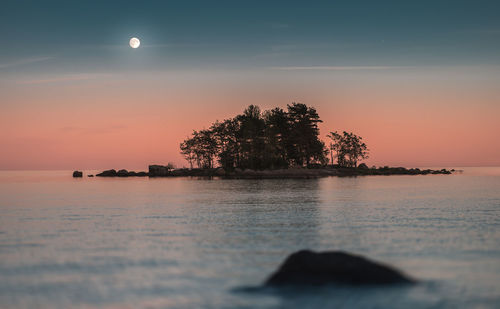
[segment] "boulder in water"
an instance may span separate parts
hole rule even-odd
[[[414,281],[400,272],[388,266],[372,261],[360,256],[338,251],[321,252],[317,253],[309,250],[301,250],[289,256],[277,271],[269,277],[265,283],[266,286],[307,285],[341,284],[356,285],[382,285],[404,283],[411,283]]]
[[[74,171],[72,176],[75,177],[83,177],[83,172],[81,171]]]

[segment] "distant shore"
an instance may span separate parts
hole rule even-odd
[[[196,168],[190,169],[186,168],[176,169],[172,169],[166,166],[156,165],[150,165],[148,172],[142,171],[141,172],[129,171],[123,169],[117,171],[113,169],[104,171],[94,176],[101,177],[216,177],[238,179],[260,179],[283,178],[315,178],[333,176],[343,177],[354,176],[362,176],[381,175],[385,176],[392,175],[408,175],[451,174],[456,170],[439,169],[439,170],[397,167],[387,167],[369,168],[365,166],[352,168],[334,167],[298,168],[258,170],[246,169],[244,170],[237,168],[230,170],[225,170],[222,168],[200,169]],[[73,177],[83,177],[74,175],[80,175],[81,174],[74,172]],[[95,175],[86,175],[92,177]]]

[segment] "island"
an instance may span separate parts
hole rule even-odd
[[[255,105],[248,106],[243,113],[232,118],[214,122],[208,129],[195,131],[180,144],[180,152],[188,163],[190,168],[174,168],[174,164],[160,165],[149,165],[148,171],[107,170],[95,175],[101,177],[205,177],[246,178],[313,178],[331,176],[405,175],[451,174],[454,170],[441,169],[437,170],[399,167],[369,167],[364,163],[359,162],[369,158],[369,149],[361,136],[347,131],[330,131],[326,136],[327,142],[321,140],[318,124],[322,122],[315,108],[302,103],[287,104],[286,110],[278,107],[270,110],[262,111]]]

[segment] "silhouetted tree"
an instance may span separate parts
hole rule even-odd
[[[184,157],[188,162],[189,162],[191,170],[193,167],[193,163],[196,162],[197,157],[195,152],[194,149],[194,139],[189,139],[189,138],[185,140],[180,144],[181,153]]]
[[[200,155],[202,163],[202,167],[207,168],[213,168],[214,166],[213,162],[216,155],[218,146],[214,137],[211,130],[200,130],[195,136],[196,145],[198,146],[197,149]]]
[[[214,166],[213,162],[215,157],[217,154],[218,146],[216,141],[211,130],[203,130],[199,131],[193,131],[192,138],[188,138],[180,144],[181,152],[188,161],[192,168],[193,162],[196,162],[198,168],[211,168]]]
[[[288,122],[288,114],[282,109],[280,107],[264,112],[264,118],[266,131],[265,133],[267,140],[265,152],[267,157],[268,165],[274,168],[278,167],[288,167],[287,144],[290,137],[290,128]]]
[[[327,151],[323,143],[319,138],[319,129],[317,124],[321,121],[315,109],[299,102],[287,106],[287,112],[280,108],[276,108],[262,113],[259,107],[255,105],[248,106],[243,113],[231,119],[227,119],[221,122],[217,121],[207,130],[193,131],[192,136],[183,141],[180,145],[181,153],[190,164],[191,169],[195,163],[199,168],[213,168],[215,159],[224,169],[231,169],[236,167],[258,169],[288,167],[292,165],[307,166],[311,163],[320,163],[325,164]]]
[[[221,166],[226,169],[231,169],[239,164],[239,152],[238,141],[236,135],[238,131],[239,126],[238,122],[234,119],[228,119],[221,122],[216,121],[209,129],[213,132],[213,136],[216,142],[218,149],[218,161]]]
[[[303,166],[305,162],[308,167],[311,161],[320,162],[325,162],[324,151],[324,143],[319,138],[319,132],[318,123],[322,122],[322,121],[314,108],[308,107],[304,104],[300,103],[292,103],[292,105],[287,105],[288,109],[288,115],[290,131],[288,145],[287,149],[290,157],[295,165]]]
[[[354,134],[343,131],[342,135],[337,132],[331,132],[326,136],[331,139],[330,148],[332,155],[332,165],[333,163],[333,154],[334,152],[337,159],[338,165],[342,167],[357,167],[357,162],[361,159],[367,159],[369,156],[369,151],[366,144],[363,142],[361,137]]]
[[[236,117],[239,125],[239,129],[236,133],[236,138],[237,138],[240,151],[240,167],[245,168],[250,168],[255,169],[264,168],[263,163],[263,157],[266,140],[264,135],[265,129],[265,123],[261,115],[260,107],[253,105],[251,105],[246,108],[243,114]]]
[[[337,164],[340,166],[345,166],[345,155],[344,151],[346,150],[346,146],[345,148],[342,138],[342,135],[341,135],[335,131],[336,132],[331,132],[326,136],[331,139],[330,146],[331,163],[333,166],[334,162],[334,158],[337,158]]]

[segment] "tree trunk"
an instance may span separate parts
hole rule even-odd
[[[334,164],[333,155],[333,149],[332,144],[330,144],[330,148],[331,162],[332,168]]]

